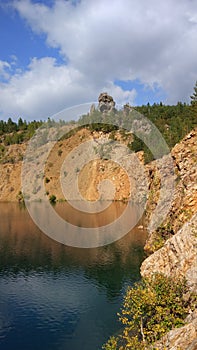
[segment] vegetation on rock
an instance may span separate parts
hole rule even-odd
[[[170,149],[177,143],[197,125],[197,119],[194,113],[192,105],[184,103],[179,102],[173,106],[161,104],[163,103],[151,105],[149,104],[138,107],[134,109],[146,117],[158,128]],[[102,114],[99,110],[94,110],[91,114],[85,115],[80,118],[79,123],[80,125],[84,125],[92,131],[101,131],[105,133],[111,133],[113,139],[114,137],[114,131],[121,129],[122,133],[126,133],[132,124],[132,112],[126,114],[122,110],[113,112],[109,114]],[[149,163],[153,158],[153,156],[148,148],[141,139],[134,135],[133,141],[128,145],[131,150],[136,152],[143,150],[145,155],[145,163]]]
[[[51,204],[55,204],[56,202],[56,196],[52,194],[49,198],[49,200]]]
[[[171,329],[183,326],[184,324],[184,320],[190,311],[191,312],[195,297],[192,293],[189,298],[189,299],[185,297],[188,291],[187,283],[184,279],[175,280],[160,274],[156,274],[151,277],[145,278],[140,282],[135,284],[133,288],[129,287],[125,296],[122,309],[119,315],[119,319],[124,327],[121,334],[115,337],[111,337],[103,347],[106,350],[134,350],[147,349]]]

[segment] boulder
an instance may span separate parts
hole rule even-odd
[[[115,110],[115,101],[114,101],[112,96],[108,95],[108,93],[106,92],[104,92],[100,94],[98,99],[99,105],[98,103],[98,108],[101,113],[107,113],[114,112]]]

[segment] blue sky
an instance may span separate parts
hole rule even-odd
[[[108,0],[96,2],[92,0],[71,1],[59,0],[38,1],[24,0],[0,1],[0,119],[7,119],[10,115],[14,120],[21,116],[27,119],[38,119],[53,115],[63,109],[81,103],[95,101],[101,91],[106,91],[112,95],[117,103],[123,104],[128,102],[132,105],[138,105],[163,101],[162,102],[172,104],[178,101],[188,102],[197,78],[197,47],[195,43],[197,38],[197,2],[193,1],[166,0],[164,4],[154,0],[114,0],[112,8],[112,2]]]
[[[8,61],[12,61],[12,57],[13,55],[17,58],[18,64],[21,69],[26,69],[31,59],[31,58],[35,57],[39,58],[47,56],[55,56],[58,61],[60,57],[57,50],[46,45],[46,37],[44,34],[36,35],[34,33],[24,20],[22,19],[16,11],[10,10],[7,8],[4,9],[0,7],[0,37],[1,49],[0,56],[1,60]],[[49,1],[45,1],[45,3],[50,3]]]
[[[119,86],[125,91],[127,91],[131,89],[135,89],[137,93],[136,96],[135,101],[135,105],[145,105],[148,103],[152,104],[154,103],[158,103],[166,100],[166,94],[164,90],[159,86],[155,83],[152,87],[146,84],[144,84],[137,79],[135,80],[124,80],[126,81],[120,80],[115,80],[114,83],[118,86]]]

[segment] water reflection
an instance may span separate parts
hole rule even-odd
[[[80,211],[75,210],[73,215],[73,208],[68,203],[64,203],[64,218],[61,217],[54,208],[50,205],[49,201],[45,200],[40,203],[32,202],[27,202],[28,211],[33,219],[37,226],[51,238],[68,246],[83,248],[93,248],[106,245],[120,239],[134,227],[141,217],[142,213],[142,209],[131,203],[124,204],[124,210],[120,211],[124,203],[116,202],[112,203],[107,210],[100,213],[92,214],[87,213],[82,215]],[[104,222],[109,220],[113,216],[109,214],[113,214],[114,219],[105,225]],[[76,201],[72,202],[74,207],[76,205]],[[74,220],[74,224],[69,222]]]
[[[139,279],[139,267],[144,257],[143,248],[146,237],[146,232],[136,228],[130,232],[122,239],[108,246],[91,249],[84,249],[68,247],[52,240],[40,231],[31,220],[26,209],[14,203],[6,204],[1,203],[0,208],[0,296],[0,347],[6,350],[14,348],[42,349],[81,349],[90,350],[99,349],[108,336],[117,330],[119,326],[116,321],[116,313],[119,309],[123,291],[127,284],[130,284]],[[83,224],[92,226],[112,221],[124,209],[122,204],[115,203],[114,208],[109,209],[108,217],[101,216],[96,218],[92,216],[92,221],[84,216],[75,218]],[[65,218],[65,214],[73,220],[65,203],[56,205],[57,212]]]

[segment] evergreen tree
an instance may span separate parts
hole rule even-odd
[[[197,80],[195,85],[193,94],[189,97],[191,97],[191,109],[194,120],[194,122],[197,118]]]
[[[191,100],[191,105],[197,105],[197,80],[195,85],[193,94],[190,96]]]
[[[7,125],[7,132],[9,132],[9,133],[17,130],[17,124],[14,122],[13,122],[11,118],[8,118]]]
[[[21,116],[18,120],[18,129],[21,130],[23,129],[23,124],[24,124],[22,119]]]

